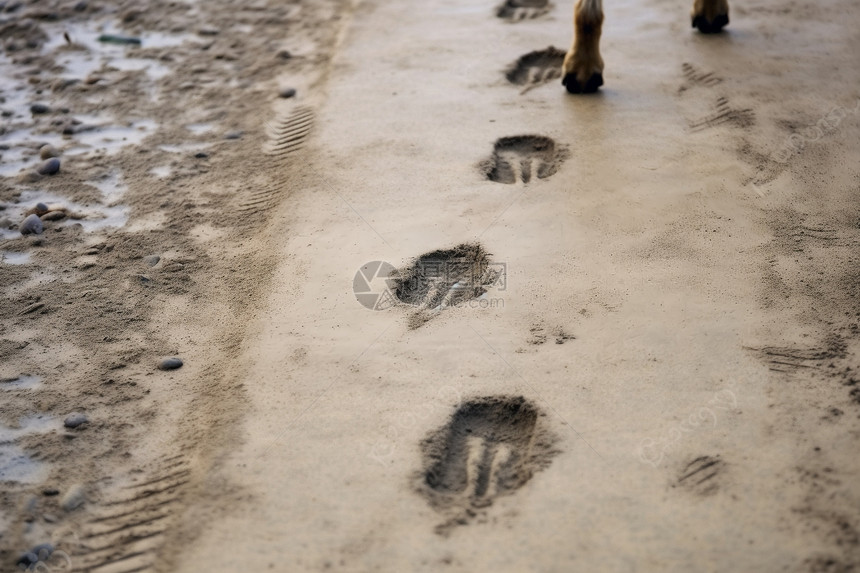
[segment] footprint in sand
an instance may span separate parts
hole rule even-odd
[[[547,467],[558,452],[554,447],[557,438],[543,427],[542,420],[543,414],[531,403],[522,396],[490,396],[470,400],[459,407],[446,425],[431,434],[422,444],[426,466],[419,476],[419,490],[433,507],[448,517],[447,521],[437,527],[437,533],[446,534],[457,525],[465,525],[498,497],[512,494],[526,484],[535,473]]]
[[[499,18],[514,22],[529,19],[536,18],[547,13],[553,6],[548,0],[506,0],[496,9],[496,14]]]
[[[548,137],[533,135],[522,135],[501,138],[495,142],[493,153],[490,158],[482,163],[481,167],[488,179],[495,182],[507,184],[515,184],[518,180],[528,184],[534,175],[540,179],[547,178],[555,174],[560,166],[569,155],[567,149]]]
[[[521,94],[561,77],[561,69],[565,55],[564,51],[549,45],[547,49],[530,52],[522,56],[515,62],[509,66],[505,73],[506,80],[515,85],[522,86]]]

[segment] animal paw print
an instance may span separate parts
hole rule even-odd
[[[678,91],[679,94],[695,86],[712,87],[722,82],[724,80],[713,72],[704,72],[692,64],[685,62],[682,65],[682,71],[685,81],[680,87]]]
[[[727,97],[719,97],[716,102],[715,111],[704,118],[690,123],[691,128],[695,131],[701,131],[716,126],[725,124],[732,125],[736,127],[746,128],[752,126],[755,122],[755,114],[752,109],[738,109],[731,106]]]

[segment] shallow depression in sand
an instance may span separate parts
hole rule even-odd
[[[196,135],[198,135],[206,133],[211,132],[214,128],[213,124],[209,123],[196,123],[184,126],[187,130]]]
[[[41,434],[60,429],[61,422],[45,415],[38,415],[19,419],[16,427],[0,427],[0,481],[15,481],[23,483],[37,483],[46,479],[48,469],[43,463],[32,459],[16,441],[22,438],[36,434]]]
[[[30,263],[31,253],[9,252],[0,251],[0,263],[10,265],[21,265]]]
[[[41,463],[34,460],[25,453],[21,447],[11,443],[4,443],[0,442],[0,481],[14,481],[24,483],[37,483],[43,481],[47,476],[47,468]]]
[[[160,150],[170,153],[179,153],[200,151],[211,147],[211,143],[199,142],[201,143],[164,144],[158,146]]]
[[[96,116],[80,116],[75,118],[82,122],[73,135],[64,137],[54,133],[37,133],[31,128],[12,130],[0,136],[0,159],[0,176],[15,176],[24,169],[35,168],[41,161],[38,154],[38,148],[44,144],[50,144],[62,151],[61,162],[64,156],[69,157],[79,156],[97,150],[109,156],[126,146],[139,144],[146,137],[155,131],[157,125],[155,121],[148,119],[137,120],[118,125],[113,120]]]
[[[122,227],[127,223],[129,210],[128,206],[121,204],[80,204],[60,196],[36,190],[22,192],[19,201],[22,212],[39,202],[45,203],[51,206],[56,205],[64,207],[70,215],[56,224],[63,226],[73,224],[81,224],[85,231],[89,232],[98,231],[110,227]],[[103,193],[110,188],[110,175],[107,180],[90,182],[94,186],[99,187]],[[110,191],[109,195],[105,193],[105,199],[116,199],[123,193],[124,187]]]
[[[112,68],[123,71],[143,70],[152,81],[158,80],[170,72],[169,68],[155,59],[139,52],[149,48],[171,48],[196,39],[192,34],[168,34],[152,31],[147,31],[139,36],[132,35],[109,23],[88,21],[71,23],[67,22],[55,25],[47,24],[44,27],[50,39],[43,48],[44,53],[54,55],[57,63],[65,69],[64,77],[72,79],[82,79],[96,71]],[[138,39],[140,44],[121,44],[99,41],[99,37],[104,35]],[[70,45],[65,38],[66,33],[71,41]]]
[[[72,139],[72,145],[64,152],[68,155],[76,155],[92,150],[99,150],[111,155],[124,146],[139,144],[144,138],[153,133],[157,125],[155,121],[148,119],[140,119],[120,125],[111,122],[97,123],[90,129],[77,131]]]
[[[42,379],[40,376],[24,374],[15,377],[0,379],[0,390],[20,390],[24,389],[28,390],[37,388],[41,385]]]

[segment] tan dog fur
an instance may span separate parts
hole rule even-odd
[[[604,63],[600,53],[599,44],[603,20],[602,0],[577,0],[574,9],[574,36],[572,45],[565,57],[562,70],[562,82],[570,93],[593,93],[603,84],[603,74]],[[694,0],[691,18],[693,27],[697,27],[703,33],[718,33],[728,22],[728,0]]]

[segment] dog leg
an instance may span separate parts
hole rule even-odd
[[[602,73],[604,64],[599,51],[599,43],[603,18],[602,4],[600,0],[578,0],[574,9],[574,37],[572,45],[564,60],[562,74],[562,83],[570,93],[594,93],[603,83]]]

